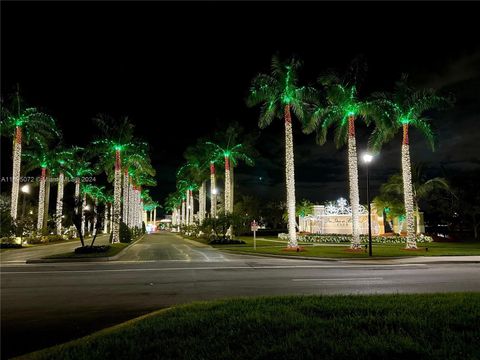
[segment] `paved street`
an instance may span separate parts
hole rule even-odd
[[[224,254],[207,246],[184,240],[172,234],[161,233],[149,235],[129,248],[117,262],[34,264],[2,264],[1,288],[2,316],[2,346],[3,356],[10,356],[68,340],[163,307],[199,300],[206,300],[242,296],[300,294],[351,294],[480,291],[480,263],[441,264],[420,262],[392,264],[362,264],[344,261],[309,261]]]

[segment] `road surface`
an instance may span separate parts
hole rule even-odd
[[[345,261],[311,261],[224,254],[207,246],[199,245],[170,234],[162,233],[148,236],[128,249],[123,255],[121,261],[90,263],[22,264],[3,264],[1,280],[2,326],[2,356],[16,355],[72,339],[166,306],[200,300],[207,300],[241,296],[303,294],[348,294],[415,293],[465,291],[480,291],[480,264],[474,263],[441,264],[426,263],[394,264],[357,264]]]

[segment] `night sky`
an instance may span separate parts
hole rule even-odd
[[[1,2],[1,86],[2,96],[10,94],[18,81],[25,100],[54,116],[63,132],[67,144],[87,145],[93,138],[95,127],[90,119],[97,113],[106,112],[115,116],[128,115],[136,125],[136,133],[151,144],[153,163],[157,171],[158,187],[151,191],[156,200],[163,201],[164,196],[175,189],[175,170],[183,163],[182,153],[200,137],[206,137],[224,124],[234,121],[241,123],[247,131],[258,131],[258,108],[248,109],[244,102],[251,79],[259,72],[268,72],[272,55],[278,53],[283,57],[295,54],[303,60],[302,82],[313,84],[319,74],[329,68],[344,69],[357,54],[364,54],[368,64],[367,77],[359,92],[364,97],[377,90],[390,90],[403,71],[407,72],[416,85],[434,87],[443,93],[453,93],[457,100],[454,109],[431,115],[439,132],[439,147],[433,154],[415,130],[411,133],[412,161],[424,163],[431,176],[480,167],[480,44],[478,28],[478,6],[472,3],[330,3],[210,3],[116,2],[49,3]],[[295,149],[297,197],[322,202],[348,196],[346,149],[337,150],[330,141],[324,146],[315,145],[314,137],[301,134],[299,122],[295,122]],[[278,120],[261,132],[257,146],[260,154],[255,167],[239,166],[235,178],[240,192],[268,199],[284,200],[284,167],[283,124]],[[400,138],[384,148],[371,169],[374,188],[400,169]],[[2,174],[11,175],[11,142],[2,138]],[[370,130],[359,125],[357,142],[360,153],[364,149]],[[361,202],[364,202],[364,171],[360,169]]]

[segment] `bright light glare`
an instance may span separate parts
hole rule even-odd
[[[29,194],[30,192],[30,186],[27,184],[21,187],[21,191],[26,194]]]
[[[369,154],[370,153],[365,153],[363,156],[363,161],[366,163],[370,163],[373,159],[373,155]]]

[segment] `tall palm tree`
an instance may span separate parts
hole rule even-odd
[[[120,242],[121,199],[122,191],[121,187],[122,177],[122,164],[121,160],[123,152],[133,147],[133,131],[134,127],[126,116],[119,120],[115,120],[110,116],[103,114],[95,116],[94,120],[101,132],[102,138],[93,142],[93,146],[100,156],[103,164],[108,164],[109,159],[115,159],[114,170],[114,195],[113,218],[113,229],[112,242],[116,243]],[[112,169],[106,169],[108,174]]]
[[[370,147],[377,150],[385,143],[389,141],[401,130],[403,136],[401,148],[403,189],[407,228],[406,249],[413,249],[417,247],[416,242],[414,212],[414,194],[412,184],[412,176],[410,155],[409,132],[410,126],[417,129],[425,136],[433,151],[435,147],[435,138],[430,119],[424,116],[426,111],[442,108],[452,104],[452,99],[440,96],[432,89],[425,89],[417,90],[408,83],[408,77],[405,73],[400,80],[396,82],[393,94],[382,92],[373,94],[372,108],[377,107],[376,112],[385,116],[378,116],[379,122],[369,141]]]
[[[65,149],[57,148],[55,151],[55,156],[52,160],[51,169],[51,174],[58,177],[57,186],[56,214],[55,218],[56,226],[56,231],[57,235],[62,235],[62,226],[63,204],[64,188],[65,176],[67,176],[67,179],[72,178],[74,175],[72,171],[75,157],[75,153],[76,153],[83,149],[77,147],[73,147],[70,149]]]
[[[87,160],[91,151],[79,147],[75,147],[74,158],[73,162],[71,164],[71,171],[73,176],[75,180],[75,185],[74,196],[77,200],[80,195],[80,186],[82,178],[93,175],[95,171],[90,161]],[[75,212],[78,212],[78,207],[75,207]]]
[[[359,195],[357,153],[355,131],[355,120],[363,119],[368,125],[369,121],[366,110],[367,104],[358,99],[356,83],[356,78],[348,74],[343,78],[333,73],[329,73],[320,77],[319,81],[324,88],[325,96],[325,103],[319,103],[313,110],[310,120],[304,128],[304,132],[309,133],[315,130],[317,135],[316,139],[318,144],[323,145],[326,141],[327,134],[329,128],[335,127],[334,136],[335,143],[338,149],[348,143],[348,166],[350,203],[352,211],[352,238],[351,249],[360,249]]]
[[[233,204],[232,189],[233,185],[231,175],[231,169],[241,160],[253,167],[254,161],[247,153],[243,144],[235,144],[231,142],[232,138],[228,137],[225,145],[221,146],[212,142],[207,142],[214,150],[217,159],[223,159],[225,168],[225,190],[224,188],[225,197],[224,208],[225,214],[233,212]]]
[[[285,161],[286,184],[288,216],[289,247],[298,247],[295,225],[295,185],[293,140],[291,110],[301,122],[305,116],[305,106],[312,96],[314,92],[310,88],[298,86],[298,71],[301,65],[299,60],[292,58],[285,62],[281,62],[277,56],[272,57],[271,74],[260,74],[255,77],[252,83],[247,101],[247,106],[253,106],[262,104],[259,122],[259,127],[264,128],[270,124],[274,118],[284,119],[285,133]]]
[[[37,219],[37,231],[41,231],[44,227],[44,218],[48,217],[48,212],[45,214],[47,172],[56,161],[56,149],[50,149],[46,146],[39,143],[35,148],[28,149],[22,153],[22,157],[26,159],[26,171],[28,172],[34,169],[41,168],[41,172],[39,188],[39,195]]]
[[[18,84],[16,92],[12,97],[10,102],[10,106],[5,106],[2,102],[1,111],[0,134],[3,136],[9,136],[13,135],[13,167],[12,180],[11,207],[11,216],[14,221],[17,217],[18,200],[20,176],[22,153],[22,144],[24,141],[27,145],[34,142],[45,144],[47,141],[59,136],[54,119],[50,116],[33,107],[27,107],[21,99]]]

